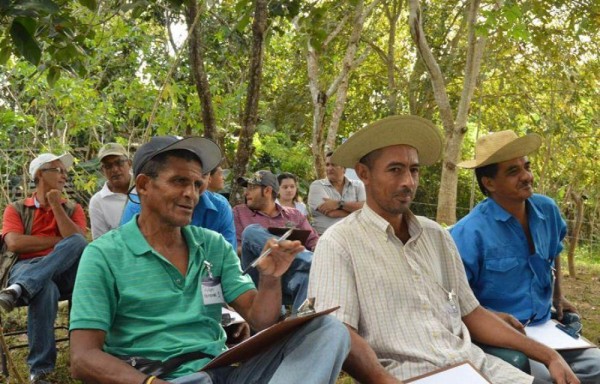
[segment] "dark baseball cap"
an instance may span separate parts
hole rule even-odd
[[[270,186],[277,194],[279,190],[279,183],[276,176],[268,170],[261,170],[256,172],[255,172],[251,178],[243,178],[241,177],[237,179],[237,183],[246,188],[249,184],[265,186],[265,187]]]
[[[189,137],[183,138],[176,136],[154,136],[149,142],[142,145],[136,152],[133,159],[133,169],[134,177],[137,177],[146,163],[159,154],[175,150],[186,150],[197,156],[202,165],[202,173],[208,173],[221,163],[222,155],[220,148],[212,141],[208,139],[200,137]]]

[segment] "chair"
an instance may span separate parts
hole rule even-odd
[[[478,346],[487,354],[495,356],[501,359],[517,368],[526,373],[530,374],[531,372],[530,364],[529,359],[526,355],[519,351],[503,348],[490,346],[485,344],[475,343]]]
[[[6,350],[0,346],[0,354],[1,372],[7,379],[9,376],[9,371],[7,363],[8,359],[7,356],[10,350],[20,349],[29,347],[27,343],[21,343],[13,345],[7,345]],[[8,338],[23,335],[27,335],[27,328],[23,329],[18,329],[7,332],[3,328],[3,336],[5,340]],[[55,343],[69,341],[68,332],[68,326],[60,325],[55,325],[54,330],[63,330],[67,332],[67,336],[63,337],[55,338]],[[68,301],[68,314],[70,314],[72,304],[71,297],[71,293],[60,296],[59,302],[64,301]],[[16,308],[26,307],[26,304],[18,302]],[[4,327],[1,310],[0,312],[0,323]]]

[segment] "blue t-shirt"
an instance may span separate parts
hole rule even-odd
[[[219,194],[208,191],[205,191],[201,196],[199,201],[194,210],[191,222],[190,224],[212,230],[219,233],[232,245],[234,249],[237,249],[237,244],[236,235],[231,206],[225,197]],[[122,215],[121,220],[121,225],[127,223],[135,214],[140,213],[141,209],[139,202],[139,198],[136,194],[131,193]]]
[[[464,264],[469,283],[481,305],[494,311],[509,313],[523,322],[536,314],[533,324],[549,320],[552,301],[553,279],[552,269],[555,259],[563,249],[562,241],[566,234],[566,225],[555,202],[546,196],[535,194],[526,201],[529,226],[535,249],[534,254],[530,253],[527,239],[524,231],[518,220],[489,197],[479,204],[466,216],[450,229]]]

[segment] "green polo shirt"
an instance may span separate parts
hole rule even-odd
[[[245,292],[255,288],[250,278],[242,273],[237,255],[230,244],[218,233],[195,226],[188,226],[181,228],[189,249],[188,273],[184,277],[168,260],[152,249],[139,230],[137,217],[133,220],[90,243],[81,257],[73,296],[73,303],[70,321],[70,329],[95,329],[106,331],[104,351],[113,355],[139,356],[163,361],[180,354],[200,350],[208,354],[216,356],[225,350],[226,335],[221,325],[221,304],[204,305],[200,281],[208,276],[206,261],[211,264],[212,275],[220,278],[225,301],[229,303]],[[178,377],[200,370],[210,359],[203,359],[184,364],[166,379]]]

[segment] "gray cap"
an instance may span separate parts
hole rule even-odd
[[[241,177],[237,179],[237,183],[246,188],[249,184],[265,186],[265,187],[270,186],[277,194],[279,190],[279,183],[276,176],[268,170],[261,170],[256,172],[255,172],[251,178],[243,178]]]
[[[144,144],[136,151],[133,161],[133,166],[134,178],[139,175],[144,165],[150,160],[159,154],[175,150],[186,150],[191,152],[197,156],[202,165],[202,172],[207,173],[216,167],[221,161],[222,155],[219,147],[212,141],[208,139],[200,137],[191,137],[183,138],[175,136],[154,136],[149,142]]]

